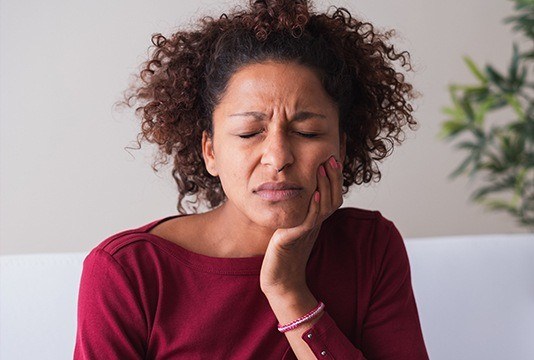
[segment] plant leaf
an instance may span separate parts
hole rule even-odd
[[[486,65],[485,69],[489,79],[494,85],[502,91],[505,92],[509,92],[509,90],[506,85],[507,85],[503,75],[502,75],[490,65]]]
[[[487,83],[488,82],[488,78],[482,73],[474,62],[470,57],[464,55],[463,59],[464,61],[467,65],[473,75],[483,83]]]
[[[449,138],[463,131],[467,128],[467,124],[460,122],[456,120],[451,120],[444,122],[442,125],[441,131],[439,135],[442,138]]]
[[[511,83],[516,83],[518,76],[519,56],[519,52],[518,47],[516,43],[514,43],[513,46],[512,57],[511,64],[510,64],[508,77],[509,77]]]
[[[481,187],[471,194],[471,199],[474,201],[480,201],[489,194],[497,192],[501,192],[507,190],[514,190],[514,177],[509,176],[498,182],[493,183],[489,185]]]
[[[453,179],[457,177],[461,174],[465,172],[468,166],[472,161],[472,154],[469,155],[469,156],[465,158],[459,166],[450,174],[448,175],[449,179]]]

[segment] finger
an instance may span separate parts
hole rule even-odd
[[[328,165],[324,163],[319,166],[317,175],[318,179],[318,190],[320,193],[320,200],[319,221],[326,219],[330,213],[332,205],[331,204],[332,201],[331,196],[331,184],[325,169]]]
[[[342,164],[334,158],[334,154],[328,159],[326,168],[328,169],[327,173],[330,180],[331,186],[330,190],[331,194],[331,205],[332,212],[341,206],[343,202],[342,191],[343,180],[342,169]]]
[[[311,197],[306,217],[300,225],[290,228],[280,228],[275,231],[269,245],[278,248],[287,249],[292,247],[296,244],[298,239],[307,234],[312,234],[315,227],[318,222],[318,218],[320,207],[320,193],[315,190]],[[315,232],[314,239],[316,238],[316,233]]]
[[[296,238],[299,237],[313,229],[317,223],[319,214],[320,206],[320,194],[317,190],[311,195],[310,203],[306,217],[302,223],[296,227],[285,229],[288,236]]]
[[[304,221],[299,227],[302,227],[302,230],[308,231],[314,227],[319,219],[320,211],[321,194],[316,190],[312,195],[310,202],[308,213]]]

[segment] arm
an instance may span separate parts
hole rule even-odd
[[[147,329],[146,321],[135,293],[128,278],[121,267],[108,252],[95,248],[86,258],[84,262],[79,291],[77,329],[74,357],[75,360],[96,359],[140,359],[144,358]]]
[[[318,303],[311,293],[306,283],[306,266],[312,249],[321,227],[322,222],[334,212],[343,203],[342,192],[342,185],[343,181],[341,164],[333,155],[317,168],[317,189],[311,197],[309,207],[303,223],[293,228],[283,228],[277,229],[271,238],[265,255],[260,273],[260,286],[267,298],[274,313],[280,323],[285,324],[303,315],[315,307]],[[302,341],[303,332],[323,318],[325,313],[321,317],[300,325],[299,327],[285,333],[292,348],[299,359],[314,359],[319,356],[324,358],[326,349],[322,348],[318,350]],[[306,340],[313,340],[313,333],[311,338],[307,335]]]
[[[320,317],[314,319],[301,325],[297,328],[284,333],[286,336],[294,353],[299,360],[329,359],[358,360],[365,360],[363,354],[357,349],[352,344],[340,330],[325,309]],[[272,309],[280,323],[285,324],[301,316],[318,305],[318,302],[311,293],[308,291],[300,294],[281,296],[274,296],[268,297]]]
[[[357,349],[339,328],[328,313],[328,303],[321,317],[285,333],[295,354],[298,359],[344,359],[363,360],[367,358],[386,360],[427,360],[428,356],[422,334],[411,282],[409,262],[403,240],[395,226],[391,222],[385,248],[377,260],[377,264],[371,301],[363,325],[361,348]],[[268,298],[275,314],[281,323],[287,323],[301,316],[316,306],[318,302],[306,288],[305,290],[289,295],[271,294]]]
[[[364,323],[364,328],[362,334],[362,343],[365,347],[363,351],[378,359],[402,359],[427,360],[428,356],[424,342],[417,309],[412,287],[409,261],[404,242],[401,235],[393,223],[388,221],[388,229],[387,242],[376,266],[376,273],[368,311]]]
[[[362,331],[362,349],[357,349],[342,332],[327,312],[313,322],[285,333],[295,354],[300,360],[317,358],[350,359],[363,360],[364,356],[375,359],[416,360],[428,359],[422,336],[414,297],[412,291],[408,259],[402,238],[392,223],[388,221],[388,229],[385,233],[386,238],[376,238],[378,247],[385,248],[374,251],[375,264],[373,276],[373,290],[369,307]],[[280,323],[285,324],[305,314],[316,306],[318,302],[311,293],[306,282],[306,266],[322,222],[343,204],[341,187],[343,179],[341,172],[342,166],[332,156],[324,166],[319,166],[317,174],[318,192],[312,196],[306,217],[301,225],[291,228],[277,229],[270,240],[263,262],[260,274],[260,285]]]

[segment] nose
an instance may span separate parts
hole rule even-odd
[[[272,131],[267,135],[261,161],[262,164],[272,167],[274,170],[278,171],[293,163],[294,159],[290,143],[287,138],[287,136],[282,129],[278,129]]]

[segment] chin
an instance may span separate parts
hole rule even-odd
[[[273,207],[265,209],[261,212],[261,216],[259,216],[258,223],[262,226],[269,228],[275,229],[282,228],[288,228],[295,227],[301,224],[304,220],[306,216],[306,211],[299,208],[295,209],[286,209],[282,207],[273,206]]]

